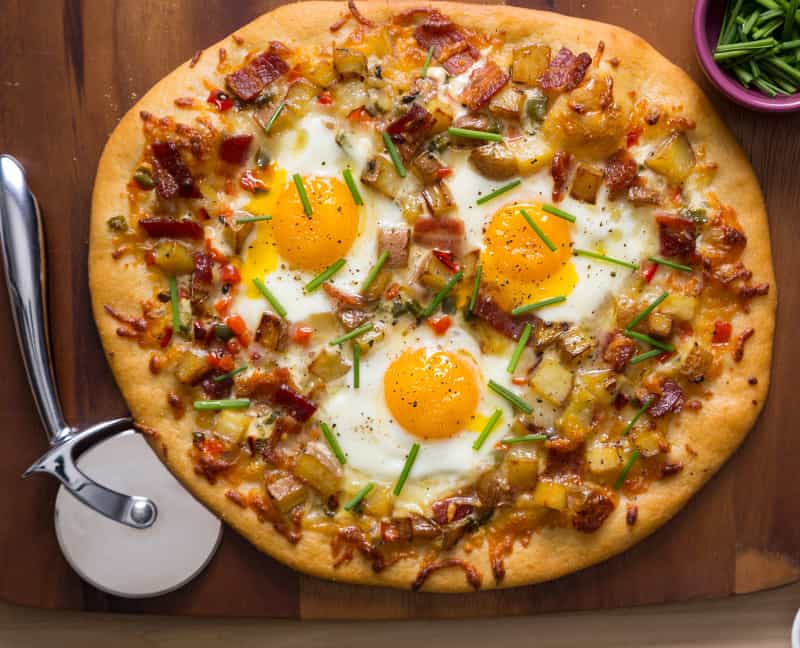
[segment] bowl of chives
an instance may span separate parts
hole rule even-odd
[[[696,0],[693,18],[693,32],[698,59],[709,80],[727,97],[744,107],[763,112],[790,112],[800,110],[800,0]]]

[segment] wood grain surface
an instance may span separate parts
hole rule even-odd
[[[0,352],[5,360],[5,396],[0,418],[5,450],[0,456],[0,507],[5,523],[0,526],[0,598],[17,604],[40,607],[152,613],[297,618],[399,618],[515,615],[549,611],[606,608],[720,596],[761,589],[800,579],[800,479],[800,437],[792,426],[800,420],[800,399],[794,393],[793,368],[800,365],[800,349],[791,321],[800,308],[800,255],[796,249],[800,236],[800,182],[800,116],[764,116],[740,110],[709,88],[695,60],[690,28],[692,1],[608,0],[534,0],[512,3],[616,23],[640,34],[701,82],[751,158],[767,198],[780,297],[772,390],[764,412],[740,451],[670,524],[633,549],[596,567],[544,585],[470,595],[434,595],[345,586],[300,576],[257,552],[228,530],[219,552],[205,573],[181,591],[152,600],[130,601],[107,596],[82,583],[61,557],[53,530],[52,511],[56,482],[40,475],[22,483],[18,475],[46,448],[16,350],[5,292],[0,293]],[[57,378],[67,418],[76,426],[125,413],[125,407],[107,368],[91,317],[86,274],[87,234],[91,186],[102,145],[120,117],[151,85],[191,55],[279,3],[262,0],[3,0],[0,36],[4,51],[0,58],[0,151],[13,154],[24,164],[44,212],[48,250],[51,329]]]

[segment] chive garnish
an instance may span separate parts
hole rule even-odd
[[[481,197],[476,200],[476,205],[482,205],[499,196],[515,188],[521,184],[521,179],[517,179],[502,186],[486,195]]]
[[[516,370],[518,363],[531,335],[532,329],[531,323],[527,322],[519,339],[507,367],[507,372],[511,374]]]
[[[267,123],[264,127],[265,134],[269,134],[270,130],[280,114],[283,110],[285,106],[285,102],[281,100],[281,102],[271,116]]]
[[[686,272],[692,272],[692,268],[686,265],[673,262],[663,258],[655,256],[650,256],[649,260],[655,263]]]
[[[490,379],[488,385],[490,389],[521,411],[527,414],[531,414],[533,412],[533,408],[526,402],[510,390]]]
[[[329,342],[330,345],[340,345],[347,341],[355,338],[366,332],[373,330],[374,326],[373,322],[368,322],[353,330],[334,339]]]
[[[286,317],[287,312],[277,299],[273,293],[271,292],[260,278],[254,278],[252,282],[267,300],[278,315],[282,317]]]
[[[305,293],[309,293],[315,291],[325,282],[340,270],[345,264],[345,259],[339,259],[329,266],[319,274],[312,279],[304,288]]]
[[[177,280],[175,276],[171,276],[169,282],[171,306],[173,331],[177,333],[183,330],[183,326],[180,315],[180,310],[177,286]]]
[[[472,449],[476,451],[480,449],[499,420],[502,414],[501,409],[495,409],[495,410],[485,425],[479,436],[473,444]]]
[[[371,286],[377,278],[379,274],[389,257],[389,250],[384,250],[380,255],[361,286],[361,293],[366,292]]]
[[[619,490],[622,486],[630,471],[634,464],[640,456],[640,451],[637,449],[633,451],[633,452],[627,462],[623,468],[616,481],[614,482],[613,487],[615,490]]]
[[[353,341],[353,385],[354,389],[358,389],[360,386],[360,361],[361,349],[360,345],[357,341]]]
[[[304,212],[309,218],[312,214],[312,208],[309,199],[302,181],[302,177],[297,172],[293,176],[293,180],[302,203]]]
[[[645,343],[657,349],[664,351],[670,352],[674,351],[674,346],[668,343],[662,342],[642,333],[641,333],[627,329],[622,332],[623,334],[628,337]]]
[[[393,491],[395,496],[399,496],[408,477],[416,458],[420,448],[419,443],[414,443],[411,448],[406,458],[403,468]]]
[[[520,211],[523,217],[530,226],[549,249],[552,253],[557,250],[557,246],[549,239],[540,227],[532,218],[524,208],[520,208]]]
[[[647,360],[661,355],[663,351],[659,349],[654,349],[635,356],[629,361],[628,365],[634,365]]]
[[[222,382],[231,378],[247,370],[248,366],[246,364],[241,366],[221,375],[217,376],[212,379],[215,382]]]
[[[357,206],[364,205],[363,200],[349,168],[345,168],[343,171],[343,175],[346,183],[352,195],[354,202]]]
[[[669,296],[669,293],[665,291],[657,298],[652,302],[641,312],[633,318],[626,328],[626,330],[630,330],[634,328],[642,321],[659,305]]]
[[[556,297],[547,298],[539,301],[514,308],[511,312],[512,316],[517,316],[550,305],[566,301],[566,296],[554,296]]]
[[[627,436],[641,416],[647,411],[655,399],[651,397],[645,401],[641,408],[637,411],[628,423],[623,431],[622,436]]]
[[[429,49],[421,71],[421,77],[426,78],[429,67],[431,63],[434,52],[434,46],[431,46]]]
[[[383,138],[386,148],[393,163],[400,177],[405,178],[407,174],[407,172],[403,164],[396,146],[388,133],[384,131],[383,134]]]
[[[482,272],[482,264],[479,263],[476,268],[476,272],[471,295],[468,307],[469,312],[473,312],[475,307],[478,295]]]
[[[345,504],[343,508],[347,511],[351,511],[359,506],[364,498],[375,486],[374,482],[370,482],[356,493],[356,494],[350,501]]]
[[[500,134],[489,132],[453,127],[448,127],[448,135],[455,136],[471,139],[499,142],[503,142],[503,138]]]
[[[226,409],[243,409],[250,406],[250,399],[244,398],[239,399],[205,400],[199,400],[194,402],[194,408],[198,410],[212,410],[216,411]]]
[[[573,223],[576,222],[576,217],[552,205],[548,204],[542,204],[542,210],[550,214]]]
[[[623,266],[634,270],[638,270],[639,266],[638,264],[615,258],[601,254],[582,249],[574,249],[574,253],[579,256],[588,257]]]
[[[506,444],[515,444],[527,442],[540,441],[548,439],[547,435],[539,433],[541,434],[531,434],[518,437],[511,437],[502,439],[499,443]]]
[[[459,271],[449,279],[445,285],[434,297],[430,303],[420,314],[420,319],[425,319],[430,316],[452,290],[457,282],[463,278],[463,272]]]
[[[241,218],[237,219],[237,224],[253,223],[254,222],[268,221],[272,219],[272,215],[265,215],[261,216],[257,216]]]
[[[328,424],[324,422],[320,422],[320,428],[329,446],[341,465],[346,465],[346,458],[334,434]]]

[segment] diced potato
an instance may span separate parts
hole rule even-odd
[[[392,42],[388,30],[384,28],[376,30],[373,30],[366,33],[361,41],[358,45],[360,51],[369,56],[384,57],[392,52]]]
[[[674,132],[645,160],[645,165],[652,170],[664,176],[673,184],[682,184],[692,171],[696,163],[695,154],[685,134],[681,132]]]
[[[371,102],[369,105],[375,110],[370,112],[388,113],[394,107],[394,96],[392,90],[389,86],[386,86],[381,88],[371,88],[367,91]]]
[[[366,332],[358,337],[357,341],[361,349],[361,355],[364,356],[368,354],[371,350],[383,340],[385,336],[385,329],[376,327],[371,331]]]
[[[453,119],[453,112],[449,105],[437,98],[435,98],[428,102],[427,107],[428,112],[433,116],[433,122],[429,131],[432,136],[445,131],[451,126]]]
[[[503,471],[508,482],[513,488],[522,489],[531,488],[537,479],[539,468],[539,460],[535,448],[530,448],[518,446],[514,446],[507,453],[503,463]]]
[[[403,178],[398,173],[392,161],[387,157],[383,155],[378,155],[369,160],[362,173],[361,178],[362,183],[372,187],[392,199],[397,195],[403,182]]]
[[[438,156],[428,151],[424,151],[412,161],[412,169],[424,184],[432,184],[441,179],[439,172],[447,166],[440,160]]]
[[[453,209],[456,205],[452,194],[446,184],[441,181],[423,188],[422,195],[429,209],[434,216],[439,216]]]
[[[656,430],[648,427],[638,429],[634,429],[633,439],[636,446],[640,451],[643,456],[650,457],[668,451],[669,447],[663,435]]]
[[[613,400],[616,394],[615,385],[616,377],[613,371],[609,370],[589,370],[591,371],[582,372],[577,375],[577,379],[581,390],[585,392],[585,397],[592,401],[598,405],[609,405]]]
[[[541,396],[552,403],[559,405],[563,403],[569,395],[573,384],[573,375],[571,371],[563,366],[555,356],[545,356],[533,372],[529,380],[530,386]]]
[[[594,340],[580,329],[576,327],[572,327],[563,334],[560,339],[561,345],[566,354],[571,358],[576,358],[593,348],[595,344]]]
[[[267,492],[272,500],[281,512],[286,513],[299,504],[306,500],[308,493],[306,487],[292,475],[287,475],[271,483],[266,486]]]
[[[512,152],[516,158],[517,166],[517,172],[523,176],[528,176],[550,165],[553,157],[553,151],[545,142],[538,138],[530,137],[525,136],[506,140],[506,145]]]
[[[194,384],[211,372],[212,368],[206,353],[196,352],[192,350],[185,350],[178,359],[175,369],[176,378],[183,384]]]
[[[337,79],[337,72],[332,61],[325,59],[318,59],[304,62],[300,64],[300,70],[301,75],[319,87],[325,88],[332,85]]]
[[[507,179],[518,174],[518,162],[516,157],[510,149],[502,142],[493,142],[474,148],[469,155],[469,160],[483,176],[493,179]]]
[[[559,511],[565,510],[567,502],[567,492],[565,487],[560,483],[549,481],[539,481],[537,484],[533,494],[533,504]]]
[[[367,104],[369,97],[367,90],[363,82],[359,78],[354,78],[337,83],[333,86],[334,102],[334,106],[345,115]]]
[[[446,266],[433,254],[429,253],[423,259],[417,271],[417,282],[424,286],[432,291],[439,291],[452,277],[452,271]]]
[[[362,502],[361,509],[365,514],[380,518],[391,516],[394,503],[394,498],[391,488],[376,486],[366,497]]]
[[[501,125],[499,121],[491,115],[476,113],[469,113],[460,116],[453,121],[453,127],[486,132],[497,133],[500,131]],[[453,145],[468,147],[472,148],[481,144],[481,140],[450,135],[449,140]]]
[[[335,48],[333,55],[333,63],[337,72],[344,77],[349,76],[366,76],[367,70],[367,57],[363,53],[353,50],[345,48]]]
[[[510,87],[506,87],[491,99],[488,106],[489,111],[494,115],[501,118],[512,120],[519,120],[522,112],[525,100],[525,94],[516,88]]]
[[[659,307],[659,311],[680,321],[693,321],[697,307],[697,298],[672,292],[662,303]]]
[[[215,431],[218,435],[235,444],[241,442],[248,430],[253,419],[244,412],[233,410],[222,410],[217,417],[215,427]]]
[[[622,469],[622,457],[618,448],[612,446],[602,445],[595,445],[588,448],[586,452],[586,458],[589,469],[596,474],[604,474]]]
[[[695,341],[691,349],[686,356],[680,366],[680,373],[686,377],[690,382],[697,383],[703,382],[706,374],[709,370],[713,362],[713,355],[709,350],[702,347]]]
[[[397,198],[401,211],[402,216],[407,223],[412,224],[416,221],[419,216],[423,214],[426,208],[424,199],[421,194],[417,192],[411,193],[402,193]]]
[[[309,371],[314,375],[324,380],[332,380],[340,377],[344,375],[350,370],[350,366],[342,357],[338,351],[322,348],[309,365]]]
[[[512,67],[512,81],[525,84],[531,86],[536,86],[539,78],[549,68],[551,51],[549,46],[538,44],[533,44],[514,48],[513,52]]]
[[[646,320],[647,324],[647,329],[650,334],[657,337],[666,337],[670,335],[672,328],[672,317],[669,315],[658,310],[657,310],[650,313]]]
[[[162,241],[156,246],[154,251],[155,257],[155,264],[165,272],[170,275],[177,275],[188,274],[192,272],[194,268],[194,262],[190,249],[182,243],[175,241]]]
[[[342,470],[335,458],[330,455],[328,451],[317,444],[309,444],[297,458],[294,469],[294,474],[325,496],[329,496],[340,490],[342,478]]]
[[[604,176],[602,170],[590,165],[579,163],[576,169],[570,190],[570,196],[578,200],[591,204],[595,204],[598,190],[602,184]]]

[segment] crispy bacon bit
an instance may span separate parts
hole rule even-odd
[[[412,583],[411,588],[414,592],[420,590],[429,576],[433,573],[442,569],[453,567],[457,567],[464,570],[467,582],[477,591],[481,586],[481,576],[471,564],[459,558],[448,558],[430,563],[421,568],[414,582]]]
[[[734,362],[740,362],[743,358],[745,342],[753,336],[755,332],[753,328],[747,328],[736,337],[733,354]]]
[[[203,238],[203,230],[196,222],[189,220],[172,220],[156,217],[139,220],[139,226],[146,232],[148,236],[155,238],[187,238],[197,240]]]
[[[257,191],[266,190],[266,184],[261,179],[256,177],[251,170],[247,169],[240,177],[240,186],[247,191],[255,193]]]
[[[169,344],[172,338],[173,334],[173,329],[171,326],[167,326],[164,330],[162,335],[159,341],[159,346],[162,348],[166,348]]]
[[[242,508],[246,508],[246,502],[245,498],[240,491],[232,489],[225,492],[225,496],[230,500]]]
[[[170,407],[174,410],[174,414],[175,418],[179,419],[184,415],[186,407],[179,395],[172,391],[167,393],[167,402]]]
[[[276,404],[283,407],[289,411],[296,420],[304,422],[311,418],[318,408],[314,403],[285,384],[281,384],[274,393],[273,400]]]
[[[605,181],[609,188],[613,192],[620,192],[629,188],[634,182],[636,178],[638,169],[635,159],[625,149],[621,149],[616,152],[605,162],[604,169]]]
[[[193,254],[194,266],[193,279],[198,282],[205,283],[210,283],[213,278],[213,262],[210,255],[202,251],[198,251]]]
[[[235,460],[225,460],[206,450],[202,450],[196,458],[195,473],[206,478],[210,484],[215,484],[218,477],[232,468],[236,462]]]
[[[348,0],[348,8],[353,17],[357,20],[356,21],[365,26],[374,27],[375,25],[374,23],[362,15],[356,6],[354,0]]]
[[[507,337],[515,340],[519,339],[527,323],[530,323],[535,328],[539,318],[530,313],[514,317],[508,312],[504,310],[488,295],[483,293],[479,293],[473,312],[475,316],[485,321],[493,328]]]
[[[419,45],[426,51],[432,47],[436,58],[450,74],[457,75],[463,73],[476,61],[480,58],[480,53],[477,48],[467,41],[465,34],[452,21],[437,10],[416,9],[404,13],[396,18],[397,21],[406,22],[421,14],[426,13],[424,21],[414,29],[414,37]]]
[[[682,471],[684,467],[682,463],[678,462],[674,463],[668,463],[663,465],[661,471],[661,477],[667,477],[672,476]]]
[[[302,511],[294,514],[291,521],[284,519],[273,503],[268,498],[260,496],[250,498],[249,505],[261,522],[267,521],[271,523],[277,532],[284,536],[291,544],[297,544],[301,538],[301,530],[300,525],[302,518]]]
[[[178,97],[173,101],[174,105],[180,108],[191,108],[194,104],[194,98],[190,97]]]
[[[544,72],[538,81],[540,87],[545,90],[556,91],[570,91],[579,85],[583,79],[588,68],[591,64],[592,58],[588,53],[583,52],[576,56],[567,47],[563,47],[551,60],[548,70]]]
[[[433,518],[438,524],[442,525],[459,520],[465,517],[473,511],[477,501],[476,497],[454,496],[437,501],[432,504],[432,514]]]
[[[156,191],[161,199],[170,199],[179,195],[185,198],[196,198],[201,196],[195,185],[191,174],[174,142],[155,141],[152,145],[153,163],[156,179]]]
[[[684,404],[684,395],[683,391],[677,383],[671,379],[666,379],[663,384],[661,393],[648,410],[648,414],[653,417],[660,417],[670,412],[680,412]]]
[[[743,299],[749,299],[753,297],[766,295],[769,291],[769,283],[760,283],[753,285],[744,285],[737,289],[737,294]]]
[[[125,324],[137,332],[144,332],[147,327],[147,320],[143,317],[135,317],[122,314],[118,312],[108,305],[104,305],[104,310],[112,317],[118,321]]]
[[[603,491],[596,490],[589,495],[586,500],[574,513],[572,517],[572,524],[574,528],[585,533],[591,533],[599,529],[602,524],[615,508],[615,505],[611,497]]]
[[[752,272],[740,261],[733,263],[724,263],[715,268],[713,272],[714,277],[723,284],[729,284],[738,280],[746,281],[752,278]]]
[[[628,200],[637,206],[648,205],[657,205],[661,203],[663,198],[661,192],[657,189],[649,187],[640,177],[637,177],[633,185],[628,190]]]
[[[557,153],[552,157],[551,168],[551,172],[554,182],[552,196],[553,202],[558,202],[562,199],[569,173],[572,157],[570,153],[562,151]]]
[[[385,568],[386,564],[384,557],[377,548],[370,543],[363,531],[354,526],[347,526],[339,529],[332,542],[332,547],[334,555],[338,556],[334,564],[334,568],[351,560],[354,548],[358,550],[365,558],[371,562],[373,571],[379,573]]]
[[[386,250],[389,254],[386,264],[386,268],[399,268],[406,267],[408,262],[410,239],[410,231],[408,227],[391,227],[385,226],[380,228],[378,238],[378,248],[379,254]]]
[[[346,13],[329,26],[329,30],[333,33],[337,32],[340,29],[346,24],[351,17],[351,13]]]
[[[390,520],[382,520],[380,526],[380,531],[383,542],[388,543],[406,543],[411,542],[413,535],[413,527],[411,518],[393,518]]]
[[[616,330],[610,336],[606,347],[603,352],[603,359],[611,365],[615,372],[622,372],[629,361],[636,353],[638,349],[637,344],[631,339]]]
[[[415,102],[406,113],[392,122],[387,126],[386,130],[395,142],[399,144],[408,144],[414,146],[424,139],[434,122],[433,116],[424,108]]]
[[[717,320],[714,324],[714,328],[712,338],[712,343],[719,344],[727,343],[730,339],[732,331],[732,326],[730,322],[728,322]]]
[[[203,53],[202,49],[195,51],[189,63],[189,68],[194,68],[199,61]]]
[[[275,43],[271,43],[270,48],[252,59],[248,64],[236,71],[226,76],[226,82],[231,91],[244,101],[250,101],[256,98],[264,89],[268,85],[289,71],[289,66],[281,57],[281,48],[285,49],[284,45],[279,47]]]
[[[661,254],[668,257],[692,257],[695,251],[696,231],[696,226],[693,220],[666,213],[658,213],[655,218],[659,226],[660,248]]]
[[[226,162],[236,165],[242,165],[246,161],[253,136],[249,135],[236,135],[224,138],[221,143],[219,150],[219,157]]]
[[[439,217],[421,216],[414,222],[413,237],[414,242],[425,247],[436,248],[459,254],[464,237],[464,223],[460,218],[452,216],[443,216]]]
[[[332,284],[327,282],[323,285],[323,289],[328,295],[328,296],[343,304],[357,308],[364,308],[367,304],[367,300],[363,295],[346,293]]]
[[[629,526],[633,526],[636,522],[638,517],[638,506],[634,504],[628,503],[627,506],[626,518],[626,522]]]
[[[471,111],[476,111],[488,104],[489,100],[507,84],[510,78],[507,72],[503,71],[494,61],[489,60],[480,68],[472,71],[468,82],[461,95],[461,100]]]

